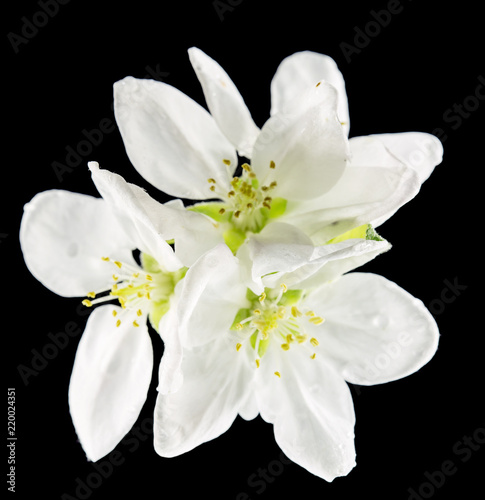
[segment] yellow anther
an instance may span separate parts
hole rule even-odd
[[[310,357],[311,359],[315,359],[316,357],[316,353],[313,353]]]
[[[266,298],[266,294],[264,291],[259,297],[259,299],[258,299],[260,303],[263,303]]]
[[[270,162],[270,167],[271,169],[275,169],[276,166],[274,161],[272,159]]]
[[[281,348],[286,351],[290,349],[290,345],[286,343],[282,344],[281,343]]]
[[[267,186],[262,186],[261,189],[263,191],[268,191],[270,188]]]
[[[281,376],[280,372],[276,371],[275,370],[274,375],[275,375],[280,378],[281,378]]]
[[[228,192],[228,196],[230,199],[230,197],[235,195],[235,191],[232,190]]]
[[[260,366],[260,361],[261,360],[257,359],[255,361],[257,368],[261,367]]]
[[[211,187],[210,185],[210,190],[213,191],[215,191],[215,187],[213,184]]]
[[[272,198],[268,196],[264,198],[264,201],[270,203],[272,200]]]
[[[292,334],[288,334],[287,336],[286,334],[286,339],[288,344],[290,344],[295,340],[292,338]]]
[[[235,213],[234,211],[234,217],[238,218],[240,215],[241,213],[238,209]]]
[[[139,291],[138,290],[137,295],[139,298],[145,297],[143,296],[145,295],[144,292],[140,291]]]
[[[104,261],[108,261],[111,259],[108,257],[102,257],[100,258]]]
[[[264,202],[261,204],[269,210],[271,209],[271,205],[269,203],[265,202]]]
[[[231,161],[228,159],[224,159],[222,160],[224,164],[228,166],[231,165]]]
[[[94,298],[95,298],[96,294],[95,292],[89,292],[88,294],[87,292],[87,297]]]
[[[85,298],[82,302],[83,305],[87,307],[92,307],[92,302],[90,300],[86,299]]]
[[[286,293],[288,289],[286,285],[283,283],[280,285],[283,290],[283,293]]]
[[[113,317],[116,317],[118,313],[116,312],[118,311],[114,310],[112,312]]]
[[[112,278],[114,281],[118,281],[119,277],[114,274],[113,273]]]
[[[255,177],[256,179],[256,174],[254,172],[250,172],[249,175],[249,177],[254,179]]]
[[[222,207],[219,211],[219,214],[222,215],[225,213],[225,209],[223,208]]]
[[[274,182],[271,182],[269,187],[270,189],[275,187],[277,186],[277,182],[276,181],[272,181]]]
[[[143,310],[139,309],[137,311],[137,316],[142,316],[142,311]]]
[[[252,312],[254,313],[252,314],[259,315],[261,314],[261,310],[257,309],[256,309]]]
[[[211,178],[207,179],[208,182],[212,184],[216,184],[216,183],[215,179]]]
[[[241,330],[243,327],[244,326],[240,323],[237,323],[235,326],[236,330]]]
[[[118,290],[118,285],[116,284],[114,284],[112,288],[113,293],[114,292]]]
[[[151,297],[149,292],[146,293],[146,298],[149,300],[151,300]]]
[[[236,346],[236,350],[239,351],[242,346],[242,345],[241,343],[237,343]]]
[[[308,311],[304,314],[307,316],[315,316],[315,313],[312,311]]]
[[[241,165],[242,168],[248,172],[251,172],[251,168],[249,164],[247,163],[245,163]]]
[[[145,278],[146,278],[147,281],[153,281],[153,277],[151,275],[147,274]]]
[[[318,82],[316,85],[317,88],[321,83],[322,82]]]
[[[310,341],[311,344],[316,347],[317,345],[318,347],[319,343],[317,339],[313,338],[311,338]]]
[[[122,266],[122,263],[118,261],[113,261],[115,265],[119,268],[123,267]]]
[[[303,335],[297,335],[296,337],[296,341],[297,339],[298,343],[302,343],[306,341],[308,338],[309,337],[305,334],[301,334]]]
[[[116,327],[119,327],[121,323],[121,321],[119,318],[116,323]]]
[[[247,203],[246,207],[249,208],[247,209],[253,208],[253,204],[251,203]]]
[[[135,327],[139,327],[140,326],[135,319],[133,322],[133,326]]]
[[[278,309],[277,316],[281,319],[283,319],[285,317],[286,313],[286,308],[283,306],[279,306]]]
[[[313,323],[311,324],[319,325],[323,323],[325,321],[324,318],[318,316],[314,316],[309,319],[309,322]]]
[[[291,309],[291,313],[293,317],[298,317],[302,316],[302,314],[298,309],[296,306],[292,306]]]
[[[140,273],[138,271],[137,273],[133,273],[132,277],[134,278],[138,278]]]

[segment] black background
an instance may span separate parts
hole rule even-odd
[[[112,499],[128,493],[144,498],[277,499],[294,497],[334,499],[364,497],[376,499],[409,499],[411,487],[426,499],[479,498],[479,469],[483,464],[483,427],[483,316],[476,295],[480,288],[473,279],[480,272],[483,248],[478,210],[483,214],[483,156],[480,152],[483,131],[483,102],[473,97],[485,72],[480,65],[478,6],[472,2],[401,1],[402,11],[350,56],[350,63],[342,51],[342,42],[354,45],[355,27],[372,31],[372,12],[388,8],[385,0],[348,3],[221,0],[228,8],[218,13],[213,1],[149,2],[141,0],[129,3],[70,0],[21,44],[12,43],[12,34],[21,35],[27,21],[45,22],[39,1],[11,2],[4,29],[4,97],[7,136],[3,146],[3,203],[1,230],[2,263],[7,275],[1,290],[9,302],[1,309],[8,371],[7,387],[16,387],[16,498],[75,498]],[[85,163],[90,159],[142,186],[162,202],[166,197],[139,177],[127,158],[112,113],[112,83],[128,75],[141,78],[156,74],[203,105],[203,94],[185,52],[194,44],[217,60],[237,84],[259,127],[269,117],[269,84],[279,62],[294,52],[307,49],[328,54],[336,60],[346,80],[351,116],[351,136],[414,130],[441,134],[445,149],[444,159],[417,196],[379,229],[394,248],[362,269],[379,273],[399,284],[432,308],[441,331],[440,347],[433,360],[416,374],[396,382],[373,387],[352,387],[357,419],[356,430],[357,467],[346,477],[327,483],[295,464],[283,463],[270,426],[258,418],[248,423],[239,418],[227,433],[185,455],[171,459],[160,458],[153,450],[151,420],[156,393],[155,377],[135,432],[116,448],[118,464],[104,467],[104,479],[87,460],[76,438],[67,406],[67,390],[79,334],[31,376],[20,377],[19,367],[33,368],[33,356],[51,342],[47,334],[61,332],[70,321],[81,330],[86,321],[77,299],[63,299],[45,289],[25,268],[17,239],[23,205],[41,190],[63,189],[97,196]],[[112,128],[73,171],[57,177],[51,163],[65,163],[66,147],[78,148],[84,131],[98,128],[101,121]],[[423,486],[443,465],[453,461],[452,473],[435,486]],[[454,281],[463,287],[458,294],[443,291]],[[162,355],[162,342],[152,336],[157,359]],[[459,119],[457,105],[468,105]],[[269,468],[266,480],[257,477]]]

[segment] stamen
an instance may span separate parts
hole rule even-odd
[[[208,182],[212,184],[216,184],[216,183],[215,179],[211,178],[207,179]]]
[[[313,323],[311,324],[319,325],[323,323],[325,321],[324,318],[317,316],[309,318],[309,322]]]
[[[302,316],[302,314],[298,309],[296,306],[292,306],[291,309],[291,313],[293,317],[298,317]]]
[[[119,268],[123,267],[122,266],[122,263],[118,261],[113,261],[114,264]]]
[[[133,326],[135,327],[139,327],[140,326],[135,319],[133,322]]]
[[[91,298],[95,298],[96,294],[95,292],[89,292],[88,294],[87,292],[87,297]]]
[[[281,343],[281,348],[286,351],[288,351],[290,349],[290,345],[286,343],[282,344]]]
[[[121,323],[121,321],[119,318],[116,323],[116,327],[119,327]]]
[[[311,344],[316,347],[317,345],[318,347],[319,343],[317,339],[313,338],[311,338],[310,341]]]
[[[274,375],[275,375],[280,378],[281,378],[281,376],[280,372],[276,371],[275,370]]]
[[[274,161],[272,159],[270,162],[270,167],[271,169],[275,169],[276,166]]]
[[[118,311],[114,310],[112,312],[113,317],[116,317],[118,313],[116,312]]]
[[[236,350],[239,351],[242,346],[242,345],[241,343],[237,343],[236,346]]]
[[[228,159],[224,159],[222,160],[225,165],[229,166],[231,165],[231,161]]]
[[[225,213],[225,209],[223,208],[222,207],[219,211],[219,214],[222,215]]]
[[[261,360],[257,359],[255,361],[257,368],[261,367],[260,366],[260,361]]]
[[[316,353],[313,353],[310,357],[311,359],[315,359],[316,357]]]
[[[263,303],[266,298],[266,294],[264,291],[259,297],[259,299],[258,299],[260,303]]]
[[[93,305],[91,301],[87,299],[84,299],[82,302],[83,305],[87,307],[92,307],[92,305]]]

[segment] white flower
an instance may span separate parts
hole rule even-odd
[[[95,461],[111,451],[133,425],[145,400],[152,374],[153,360],[152,346],[147,327],[147,318],[157,331],[160,320],[170,307],[175,287],[197,256],[186,242],[185,232],[214,246],[210,239],[212,225],[200,215],[181,210],[174,204],[160,205],[140,188],[124,181],[120,176],[101,169],[93,161],[90,165],[94,181],[103,199],[61,190],[40,192],[26,205],[20,228],[20,242],[26,264],[34,276],[50,290],[64,297],[88,296],[83,302],[88,307],[100,304],[90,316],[78,347],[69,388],[69,406],[76,432],[88,458]],[[165,240],[180,242],[178,254]],[[135,250],[141,251],[141,265],[132,256]]]
[[[178,331],[177,354],[162,358],[159,393],[155,411],[155,450],[162,456],[172,458],[217,437],[228,429],[238,414],[249,421],[259,414],[265,421],[273,424],[276,441],[288,457],[314,474],[328,481],[348,473],[355,465],[354,432],[355,416],[350,392],[346,382],[367,385],[389,382],[413,373],[430,360],[437,348],[438,330],[433,318],[420,301],[383,277],[365,273],[352,273],[341,276],[341,262],[375,250],[386,242],[366,241],[363,254],[362,241],[348,240],[315,250],[320,253],[308,259],[300,256],[300,266],[295,266],[296,254],[290,255],[286,263],[280,257],[280,272],[263,277],[264,291],[258,295],[246,288],[238,259],[222,244],[204,255],[188,272],[177,292],[180,307],[169,312],[163,320]],[[184,381],[171,393],[172,381],[166,379],[165,361],[174,368],[178,362]]]
[[[159,189],[175,197],[197,200],[217,199],[221,201],[197,204],[189,209],[209,215],[218,223],[223,239],[235,253],[249,236],[265,231],[275,220],[298,228],[318,246],[351,229],[369,223],[376,227],[417,194],[421,184],[442,159],[442,145],[434,136],[416,132],[377,135],[347,139],[349,116],[344,80],[334,61],[327,56],[311,52],[299,52],[283,60],[271,83],[271,115],[260,131],[255,124],[239,92],[225,71],[213,60],[197,48],[190,48],[190,59],[200,81],[211,114],[177,89],[164,83],[128,77],[115,84],[114,93],[116,119],[130,160],[141,175]],[[238,153],[251,161],[240,166],[241,175],[234,175],[238,166]]]

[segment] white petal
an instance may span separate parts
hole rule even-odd
[[[242,247],[238,253],[238,258],[244,250],[248,253],[252,281],[257,284],[261,283],[261,277],[268,275],[273,279],[277,279],[284,273],[290,272],[300,267],[311,260],[314,249],[310,238],[300,231],[297,227],[278,222],[273,222],[265,227],[259,234],[252,235],[246,244]],[[265,281],[266,286],[270,286],[268,282]],[[259,291],[253,290],[256,294]]]
[[[165,394],[178,391],[183,381],[183,376],[181,366],[183,354],[178,326],[178,314],[177,307],[172,300],[169,310],[162,318],[159,324],[158,330],[164,342],[164,349],[163,354],[159,368],[159,381],[157,389],[160,393]]]
[[[191,211],[185,208],[181,200],[173,200],[163,205],[163,210],[158,215],[158,222],[164,222],[164,236],[168,240],[174,240],[175,244],[175,254],[185,266],[190,267],[202,255],[223,241],[222,233],[210,218],[202,214]]]
[[[115,115],[128,156],[139,173],[149,182],[166,193],[176,197],[194,199],[205,199],[210,197],[208,178],[214,178],[223,189],[229,188],[229,178],[237,164],[237,156],[233,147],[219,129],[210,114],[194,101],[178,90],[162,82],[135,79],[130,76],[114,84]],[[222,161],[228,159],[231,163],[230,170]]]
[[[195,46],[188,50],[190,60],[202,87],[208,108],[222,132],[238,151],[240,155],[250,158],[253,145],[259,132],[259,128],[255,124],[247,107],[237,88],[226,72],[218,63]]]
[[[314,248],[311,261],[305,264],[282,278],[286,285],[294,288],[305,289],[312,289],[326,283],[336,279],[342,275],[363,265],[376,257],[376,256],[389,250],[391,246],[387,241],[380,241],[357,239],[350,239],[339,243],[330,244]]]
[[[251,372],[245,362],[245,357],[239,355],[234,346],[226,344],[226,338],[221,338],[217,341],[184,352],[182,367],[184,382],[177,392],[170,394],[158,394],[154,417],[154,444],[156,452],[163,457],[173,457],[189,451],[205,442],[216,438],[230,427],[235,419],[242,404],[247,398],[247,392],[251,389],[250,380]]]
[[[328,481],[332,481],[336,477],[348,474],[355,465],[354,432],[355,419],[352,400],[348,386],[340,375],[318,353],[315,359],[311,359],[311,351],[306,350],[303,345],[298,345],[285,352],[277,346],[271,346],[262,359],[257,374],[257,396],[262,418],[266,421],[274,424],[275,439],[287,457],[312,473]],[[279,373],[280,377],[274,375],[275,370]]]
[[[102,199],[61,190],[52,190],[39,193],[25,206],[20,229],[20,242],[26,265],[34,276],[48,288],[59,295],[68,297],[83,296],[89,292],[107,287],[110,283],[110,273],[100,257],[107,256],[126,262],[133,262],[132,251],[137,247],[118,222],[107,203]]]
[[[182,263],[175,255],[172,248],[166,241],[171,237],[171,226],[174,222],[171,209],[167,209],[147,194],[144,190],[137,186],[126,182],[122,177],[107,170],[99,169],[97,162],[89,162],[89,167],[92,173],[93,180],[98,190],[107,203],[112,207],[114,212],[123,224],[125,229],[130,235],[137,248],[155,258],[166,271],[173,271],[182,267]]]
[[[321,345],[325,345],[325,351],[342,375],[347,381],[361,385],[372,385],[391,381],[402,378],[417,371],[432,358],[437,348],[439,335],[437,326],[432,316],[420,301],[392,282],[380,276],[368,273],[350,273],[314,292],[304,304],[325,318],[325,323],[319,327]]]
[[[291,113],[280,112],[272,116],[264,125],[254,146],[252,166],[259,179],[265,184],[273,180],[277,180],[277,188],[273,190],[274,195],[290,200],[308,199],[318,197],[331,189],[341,176],[345,168],[349,152],[347,140],[336,114],[337,92],[331,85],[322,82],[314,86],[301,96]],[[276,168],[269,168],[273,161]]]
[[[244,306],[246,288],[243,284],[237,259],[225,244],[221,244],[202,256],[188,271],[179,288],[180,292],[178,296],[180,333],[183,345],[190,347],[206,344],[229,330],[239,309]]]
[[[404,165],[391,154],[380,141],[371,137],[350,138],[352,160],[335,186],[327,193],[319,198],[303,202],[290,204],[281,220],[298,226],[310,236],[316,245],[322,245],[330,239],[358,226],[369,223],[375,227],[393,214],[419,192],[420,184],[417,173],[412,169]]]
[[[433,135],[419,132],[404,132],[406,133],[384,134],[377,134],[371,136],[382,142],[390,152],[406,165],[412,168],[417,172],[422,183],[430,176],[436,166],[441,163],[443,154],[443,146],[439,139]]]
[[[309,51],[303,51],[294,54],[284,59],[279,65],[271,83],[271,115],[284,111],[288,111],[300,95],[320,81],[324,80],[333,86],[338,91],[338,102],[337,115],[343,126],[347,136],[349,129],[349,112],[344,79],[334,60],[326,55]]]
[[[153,356],[152,347],[146,324],[142,324],[137,329],[128,321],[123,321],[119,327],[115,327],[115,320],[112,315],[113,308],[121,314],[122,308],[113,306],[103,306],[96,309],[91,313],[77,350],[69,387],[69,406],[76,433],[89,460],[97,461],[112,450],[133,426],[145,401],[152,374]]]

